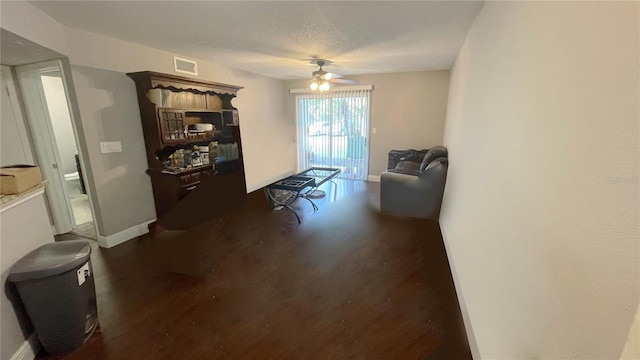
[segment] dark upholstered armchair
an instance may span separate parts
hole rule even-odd
[[[389,169],[382,174],[380,187],[381,193],[381,212],[397,215],[437,220],[439,216],[448,167],[448,153],[446,148],[442,146],[437,146],[427,150],[390,151],[389,156]]]

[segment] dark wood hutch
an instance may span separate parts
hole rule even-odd
[[[246,189],[238,111],[231,103],[242,87],[153,72],[145,71],[126,74],[135,81],[149,167],[147,171],[152,181],[158,223],[167,229],[181,229],[191,226],[223,211],[247,202]],[[206,165],[176,167],[172,160],[174,152],[182,150],[189,152],[193,146],[207,146],[213,141],[221,144],[237,144],[237,156],[222,158]],[[197,124],[211,124],[214,130],[196,131],[186,130]]]

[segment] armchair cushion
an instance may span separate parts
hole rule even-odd
[[[419,169],[420,171],[424,171],[431,162],[437,158],[441,157],[445,158],[448,156],[448,152],[446,148],[443,146],[437,146],[430,148],[426,154],[425,155],[420,165]]]
[[[419,170],[420,165],[418,162],[412,161],[400,161],[395,167],[394,169],[397,170],[405,171],[414,172]]]
[[[388,169],[393,169],[397,167],[401,163],[407,162],[408,163],[417,162],[418,164],[421,162],[428,150],[418,150],[411,149],[407,150],[391,150],[388,155]],[[418,169],[416,166],[416,170]]]

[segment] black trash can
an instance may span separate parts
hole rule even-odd
[[[46,244],[26,255],[11,268],[8,280],[15,284],[18,292],[39,339],[46,351],[51,354],[62,354],[70,352],[79,347],[90,337],[97,325],[97,311],[95,287],[92,267],[90,259],[91,248],[87,241],[73,240]]]

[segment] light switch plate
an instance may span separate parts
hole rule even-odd
[[[120,141],[114,141],[112,142],[100,142],[101,152],[102,153],[109,153],[122,152],[122,148],[121,143]]]

